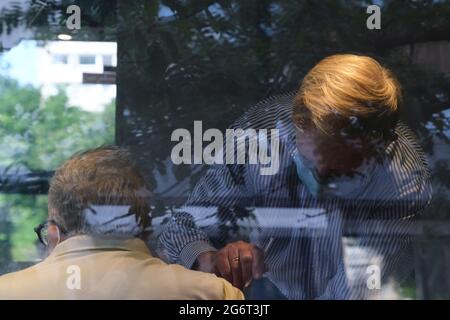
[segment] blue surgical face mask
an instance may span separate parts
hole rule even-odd
[[[305,160],[304,160],[297,151],[293,156],[293,159],[296,166],[297,174],[299,178],[314,197],[318,198],[335,197],[340,197],[347,198],[356,196],[356,192],[360,192],[364,182],[364,175],[358,172],[349,176],[341,176],[330,179],[321,179],[313,166],[309,164],[307,165]]]

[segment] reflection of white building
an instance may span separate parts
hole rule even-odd
[[[99,111],[116,96],[116,85],[104,84],[83,84],[83,73],[104,73],[104,66],[117,66],[117,60],[116,56],[117,46],[115,42],[92,42],[70,41],[48,41],[43,46],[38,48],[37,59],[37,81],[42,87],[41,92],[45,98],[56,93],[59,86],[65,88],[71,105],[78,106],[86,110],[93,111]]]

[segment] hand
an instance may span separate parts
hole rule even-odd
[[[259,279],[267,269],[264,263],[264,253],[260,248],[253,244],[242,241],[238,241],[227,245],[216,253],[215,260],[215,273],[220,276],[226,279],[236,287],[241,289],[245,287],[248,287],[253,279]]]

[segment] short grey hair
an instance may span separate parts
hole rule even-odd
[[[57,169],[50,183],[48,198],[49,217],[71,234],[100,232],[109,233],[114,232],[114,230],[103,231],[97,226],[90,224],[87,218],[87,212],[97,215],[98,221],[113,223],[114,218],[98,216],[109,213],[98,209],[101,206],[108,207],[117,206],[128,209],[124,217],[134,217],[137,226],[143,230],[150,224],[150,209],[149,200],[150,194],[147,188],[143,177],[132,160],[128,150],[114,146],[104,146],[74,154]],[[122,225],[122,231],[127,229]]]

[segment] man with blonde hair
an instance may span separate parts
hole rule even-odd
[[[152,255],[145,242],[150,221],[149,193],[141,175],[131,160],[129,153],[124,149],[113,147],[102,147],[74,155],[57,170],[51,181],[48,198],[49,219],[35,229],[39,239],[46,247],[49,256],[43,261],[27,269],[0,277],[0,299],[243,299],[242,292],[226,281],[211,274],[188,270],[178,265],[168,265]]]
[[[312,68],[304,78],[298,92],[270,98],[259,103],[234,123],[233,128],[278,129],[280,134],[280,168],[277,174],[270,176],[259,176],[259,165],[218,165],[210,168],[191,194],[184,212],[174,215],[160,239],[171,259],[190,268],[216,273],[241,288],[260,278],[267,269],[267,277],[287,299],[347,299],[372,297],[400,267],[405,271],[410,236],[409,229],[414,218],[428,205],[431,195],[430,179],[425,158],[419,145],[407,127],[398,119],[401,105],[401,87],[389,70],[370,57],[350,54],[339,54],[325,58]],[[215,229],[211,227],[197,228],[195,223],[209,216],[213,206],[219,208],[221,221],[238,219],[239,209],[252,207],[257,218],[248,239],[230,243],[217,250],[209,239]]]

